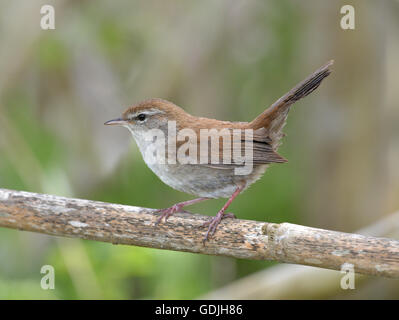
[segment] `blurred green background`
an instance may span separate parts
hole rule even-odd
[[[356,30],[341,30],[340,25],[342,1],[206,1],[104,1],[22,1],[0,0],[0,187],[155,208],[161,208],[192,198],[165,185],[146,167],[127,129],[104,127],[105,121],[119,116],[125,108],[147,98],[158,97],[172,101],[194,115],[234,121],[249,121],[318,67],[330,59],[335,59],[334,72],[315,93],[295,105],[289,117],[284,142],[279,153],[290,160],[287,164],[271,166],[264,176],[232,204],[231,211],[241,218],[275,222],[288,222],[349,232],[371,224],[399,208],[399,89],[399,1],[354,1]],[[250,261],[60,238],[0,228],[0,298],[55,299],[192,299],[274,264],[270,262]],[[340,297],[399,298],[399,282],[369,277],[366,292],[342,292]],[[47,264],[53,265],[56,273],[56,289],[45,291],[40,288],[40,267]],[[55,7],[55,30],[40,30],[40,8],[45,3]],[[214,215],[226,200],[220,199],[193,206],[190,211]]]

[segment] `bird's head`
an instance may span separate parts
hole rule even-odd
[[[167,130],[168,126],[168,121],[176,121],[178,124],[187,115],[183,109],[168,101],[160,99],[149,99],[133,106],[124,111],[121,117],[105,122],[105,125],[115,125],[127,127],[135,137],[136,134],[147,132],[148,130],[155,129]]]

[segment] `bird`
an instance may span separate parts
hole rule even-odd
[[[213,237],[222,219],[235,218],[235,214],[225,212],[235,198],[263,175],[270,164],[288,162],[285,158],[277,153],[284,136],[283,129],[291,106],[297,101],[313,92],[330,73],[334,61],[331,60],[318,69],[280,98],[250,122],[238,122],[224,121],[191,115],[180,107],[169,101],[157,98],[147,99],[126,109],[119,118],[107,121],[104,125],[114,125],[126,127],[131,133],[136,142],[146,164],[164,183],[175,189],[199,197],[194,199],[177,203],[170,207],[155,211],[160,214],[155,223],[156,226],[164,219],[165,223],[172,214],[182,211],[187,206],[207,200],[219,198],[229,198],[215,216],[202,225],[208,228],[203,238],[204,243]],[[211,130],[214,135],[208,134]],[[249,157],[242,156],[248,153]]]

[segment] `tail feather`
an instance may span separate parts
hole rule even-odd
[[[323,79],[327,77],[331,72],[330,67],[335,61],[331,60],[312,74],[307,78],[301,82],[278,100],[256,118],[250,123],[250,127],[253,129],[265,128],[267,135],[271,138],[274,149],[278,147],[280,139],[284,136],[282,129],[284,125],[291,105],[300,99],[308,95],[315,90],[319,86]]]

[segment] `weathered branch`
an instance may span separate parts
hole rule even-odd
[[[221,288],[218,288],[199,297],[199,299],[229,300],[262,299],[305,299],[326,298],[342,292],[342,288],[338,285],[344,274],[336,271],[299,265],[287,264],[279,264],[251,274],[247,276],[234,281]],[[377,222],[356,232],[360,234],[399,239],[399,211],[382,218]],[[362,282],[373,278],[359,275],[356,279],[356,289]]]
[[[169,218],[168,222],[154,226],[157,216],[153,209],[126,206],[87,200],[74,199],[48,195],[0,189],[0,226],[60,236],[77,237],[85,239],[122,244],[224,256],[247,259],[270,260],[307,265],[339,270],[344,263],[353,264],[356,272],[364,274],[392,277],[399,277],[399,241],[319,229],[286,223],[278,224],[236,219],[227,219],[222,222],[213,238],[204,245],[202,240],[204,231],[202,224],[210,217],[194,214],[177,214]]]

